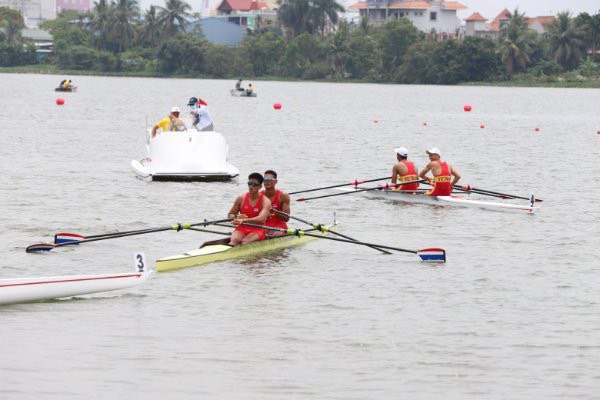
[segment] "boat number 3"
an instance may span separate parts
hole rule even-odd
[[[145,256],[143,252],[137,252],[135,253],[134,254],[134,266],[136,270],[136,272],[142,273],[147,271]]]

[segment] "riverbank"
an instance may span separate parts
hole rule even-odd
[[[508,81],[488,81],[466,82],[458,84],[464,86],[485,86],[508,87],[537,87],[560,88],[591,88],[596,89],[600,88],[600,76],[587,77],[567,73],[559,75],[534,77],[525,75],[516,77]],[[210,79],[212,77],[195,74],[177,74],[167,75],[154,72],[143,71],[137,72],[110,72],[75,70],[63,70],[52,64],[38,64],[14,67],[0,67],[0,73],[43,74],[66,76],[107,76],[130,77],[165,78],[182,79]],[[372,83],[393,84],[393,82],[381,82],[347,79],[317,79],[308,81],[342,83]],[[247,78],[256,81],[304,81],[295,78],[271,76]],[[229,79],[237,79],[235,76]]]

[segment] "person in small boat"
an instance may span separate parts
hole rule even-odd
[[[254,91],[254,88],[252,84],[251,83],[248,86],[247,90],[246,88],[246,94],[247,96],[251,96]]]
[[[192,107],[190,113],[193,117],[193,121],[192,125],[199,131],[214,131],[214,124],[212,118],[209,113],[208,108],[208,104],[203,100],[195,97],[191,97],[188,102],[188,106]]]
[[[441,160],[440,150],[434,147],[425,151],[429,157],[430,161],[419,174],[420,178],[425,179],[433,185],[433,188],[426,193],[426,195],[433,196],[450,196],[454,185],[460,180],[461,176],[451,165]],[[428,171],[432,171],[433,178],[427,177]]]
[[[66,78],[65,80],[62,80],[59,85],[59,88],[63,88],[65,87],[65,83],[67,82]]]
[[[236,82],[235,89],[238,91],[242,91],[246,90],[242,87],[242,80],[241,78]]]
[[[408,150],[404,147],[395,148],[397,162],[393,166],[391,178],[391,184],[394,185],[399,182],[400,183],[414,181],[418,180],[417,172],[418,170],[414,163],[408,160]],[[416,191],[419,187],[419,183],[412,183],[399,186],[394,190],[411,191]]]
[[[264,174],[264,190],[260,192],[265,195],[271,202],[271,210],[269,216],[263,225],[283,229],[288,229],[286,222],[289,220],[289,217],[275,212],[272,210],[277,210],[290,214],[290,196],[286,193],[275,188],[278,182],[276,171],[268,170]],[[282,232],[276,231],[266,232],[273,235],[282,235],[286,233]]]
[[[151,133],[153,139],[155,136],[159,128],[162,132],[186,130],[185,123],[182,119],[179,118],[180,113],[180,109],[177,107],[173,107],[170,114],[166,117],[160,120],[152,129]]]
[[[271,201],[260,191],[264,178],[260,173],[255,172],[248,175],[248,192],[237,197],[228,214],[228,218],[233,218],[232,222],[236,227],[231,236],[229,245],[234,246],[239,244],[243,244],[266,239],[265,229],[243,225],[246,223],[261,225],[266,221],[269,215],[271,207]]]

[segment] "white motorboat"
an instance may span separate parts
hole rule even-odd
[[[116,290],[136,286],[146,281],[155,272],[147,269],[143,254],[137,253],[135,257],[136,267],[134,272],[111,274],[77,275],[46,277],[33,277],[0,279],[0,305],[17,303],[38,301],[77,296]]]
[[[133,160],[130,164],[133,171],[138,177],[161,181],[225,181],[233,179],[239,175],[239,169],[229,163],[228,154],[228,145],[222,134],[212,131],[204,131],[189,130],[160,133],[153,138],[147,132],[147,157],[141,160]]]
[[[257,93],[255,92],[253,92],[249,95],[244,89],[243,91],[241,90],[232,89],[230,90],[231,96],[238,97],[257,97]]]

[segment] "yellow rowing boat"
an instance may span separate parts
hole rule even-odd
[[[306,236],[284,235],[282,236],[271,236],[264,240],[236,246],[231,246],[227,245],[229,239],[224,239],[206,242],[198,249],[192,250],[182,254],[163,258],[156,261],[156,271],[161,272],[172,271],[195,266],[232,259],[243,258],[263,253],[290,247],[302,245],[317,238],[310,236]],[[321,235],[327,235],[326,234],[315,230],[314,234]]]

